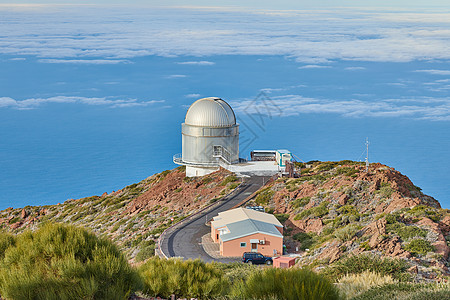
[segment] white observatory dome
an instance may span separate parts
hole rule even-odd
[[[232,109],[228,103],[223,100],[219,98],[213,97],[209,97],[207,98],[203,98],[196,101],[189,108],[185,118],[185,125],[208,127],[227,127],[231,126],[236,125],[236,120],[235,115]]]

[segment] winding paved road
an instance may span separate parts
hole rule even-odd
[[[216,261],[225,262],[231,262],[238,260],[235,258],[214,259],[206,253],[201,245],[201,240],[202,236],[210,232],[210,227],[205,225],[206,219],[210,220],[220,212],[225,211],[230,209],[244,200],[253,193],[263,186],[263,182],[267,181],[268,177],[253,176],[245,179],[244,183],[234,192],[230,195],[220,200],[219,204],[212,207],[198,214],[194,218],[166,233],[161,243],[161,250],[169,257],[182,257],[186,259],[194,259],[199,258],[206,262]]]

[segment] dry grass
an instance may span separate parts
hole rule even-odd
[[[364,271],[363,273],[357,274],[348,274],[343,277],[338,281],[338,285],[341,292],[346,299],[350,299],[361,294],[366,291],[373,287],[396,283],[398,281],[394,280],[390,275],[383,276],[377,273],[368,271]]]

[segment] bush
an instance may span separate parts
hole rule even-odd
[[[275,216],[278,220],[280,223],[284,224],[285,221],[289,218],[289,214],[275,214]]]
[[[226,177],[220,184],[222,186],[226,186],[228,183],[237,181],[238,179],[237,177],[233,175],[230,175]]]
[[[423,239],[418,238],[413,240],[404,246],[405,250],[410,252],[411,254],[415,256],[420,255],[425,255],[429,252],[433,252],[436,250],[434,246],[430,244],[431,243]]]
[[[150,259],[139,268],[144,284],[143,292],[149,296],[158,297],[156,296],[168,298],[173,294],[179,297],[207,299],[221,295],[227,289],[227,284],[222,271],[218,269],[212,264],[208,264],[198,260],[190,260],[184,261],[180,259],[173,259],[165,260],[158,257],[155,257]]]
[[[48,224],[34,233],[26,232],[18,236],[14,245],[9,247],[4,254],[4,258],[0,263],[0,294],[7,299],[126,299],[134,291],[140,287],[140,280],[138,274],[133,270],[117,247],[108,240],[99,238],[83,229],[70,226]]]
[[[303,269],[289,269],[269,268],[262,271],[252,273],[247,280],[242,281],[235,285],[231,295],[237,299],[272,299],[295,300],[300,299],[309,300],[307,299],[316,300],[325,299],[330,300],[335,299],[339,299],[338,289],[325,278],[309,270]]]
[[[450,284],[423,284],[401,283],[391,284],[372,288],[358,296],[352,299],[355,300],[383,300],[387,299],[406,300],[436,300],[449,299],[450,289]]]
[[[359,230],[358,225],[354,224],[350,224],[342,228],[338,229],[334,232],[335,237],[339,239],[340,241],[345,242],[351,240]]]
[[[391,233],[394,233],[398,235],[404,240],[415,237],[426,237],[427,233],[427,231],[423,229],[416,226],[406,226],[406,225],[402,223],[396,222],[397,223],[389,224],[386,226],[386,230]]]
[[[320,205],[305,210],[295,216],[294,220],[296,220],[305,219],[305,218],[310,216],[317,217],[322,217],[328,214],[328,207],[327,209],[328,204],[325,200],[324,202],[320,203]]]
[[[291,202],[293,203],[291,204],[293,208],[297,208],[302,207],[309,203],[311,198],[312,197],[301,197],[303,198],[298,198]]]
[[[275,192],[270,189],[270,187],[264,189],[259,192],[255,199],[256,204],[260,205],[264,205],[269,203],[269,202],[272,198]]]
[[[0,259],[4,259],[3,258],[7,249],[15,244],[15,240],[14,236],[11,235],[6,233],[0,233]]]
[[[139,253],[137,254],[135,259],[137,263],[145,260],[155,255],[155,243],[152,239],[151,241],[145,241],[141,242],[140,249]]]
[[[363,254],[359,255],[354,255],[340,260],[333,265],[323,270],[322,273],[335,281],[336,281],[346,274],[358,274],[367,271],[375,272],[383,276],[391,275],[393,279],[400,281],[409,281],[411,277],[407,270],[409,268],[409,264],[404,260],[385,257],[381,258],[377,256],[368,254]]]
[[[395,190],[391,187],[390,183],[384,182],[380,184],[380,186],[376,193],[381,195],[382,198],[390,198],[393,192],[395,192]]]
[[[311,248],[315,241],[314,240],[314,236],[311,234],[310,234],[303,232],[299,232],[293,236],[293,238],[301,243],[300,248],[303,252],[304,251]]]
[[[344,275],[338,282],[338,286],[340,291],[349,299],[350,299],[368,290],[373,287],[380,286],[388,284],[392,284],[396,282],[390,275],[382,276],[376,273],[368,271],[364,271],[363,273],[357,274],[352,274]]]

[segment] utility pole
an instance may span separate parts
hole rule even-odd
[[[366,173],[368,172],[369,164],[369,142],[367,136],[366,138],[366,153],[365,164],[366,168],[365,169]]]

